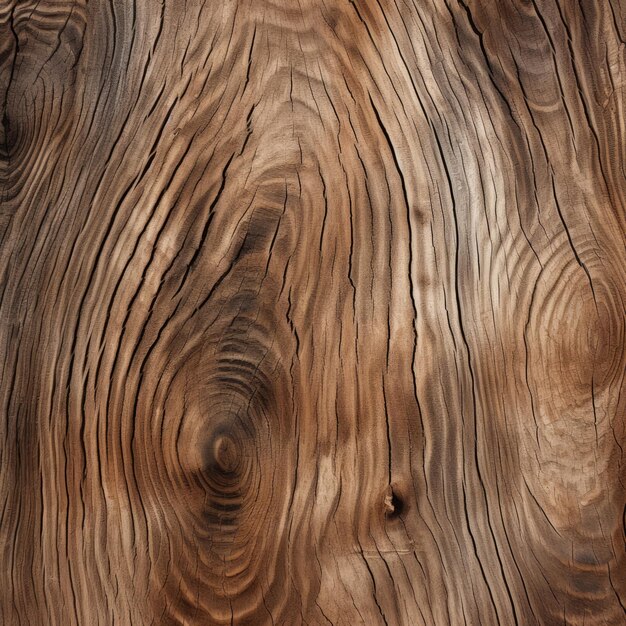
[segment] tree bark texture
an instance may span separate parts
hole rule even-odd
[[[0,623],[8,625],[462,625],[626,625],[625,486],[626,366],[626,2],[613,0],[0,0]]]

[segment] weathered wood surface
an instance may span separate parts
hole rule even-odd
[[[282,624],[492,625],[535,624],[615,625],[626,623],[625,487],[626,114],[626,3],[615,0],[213,0],[0,0],[0,418],[0,622],[7,625]]]

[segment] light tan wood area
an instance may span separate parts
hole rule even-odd
[[[281,625],[492,626],[626,624],[625,475],[626,421],[626,1],[610,0],[0,0],[0,623],[7,626]]]

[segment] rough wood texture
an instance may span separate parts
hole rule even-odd
[[[625,624],[626,268],[626,3],[615,0],[154,0],[0,0],[0,455],[0,622],[7,625],[294,624],[436,625]]]

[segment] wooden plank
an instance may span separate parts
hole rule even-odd
[[[160,0],[0,0],[0,576],[0,623],[10,625],[174,624],[613,625],[626,624],[625,475],[626,254],[625,107],[626,3],[616,0],[396,0]]]

